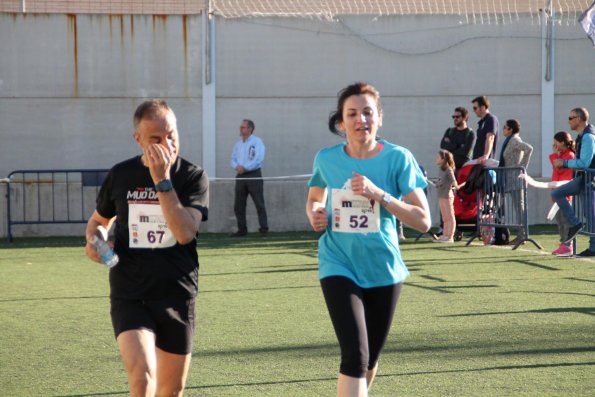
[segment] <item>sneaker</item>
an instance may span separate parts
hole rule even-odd
[[[558,248],[551,252],[552,255],[555,255],[558,250],[560,250],[563,246],[568,247],[572,252],[573,245],[572,243],[567,245],[564,244],[560,244]]]
[[[439,243],[452,243],[455,241],[451,238],[446,238],[443,236],[435,240],[432,240],[432,242]]]
[[[555,256],[560,257],[569,257],[573,255],[572,248],[564,244],[561,244],[558,249],[555,250],[551,253]]]
[[[576,255],[579,257],[595,257],[595,251],[588,249],[586,249],[578,254]]]
[[[571,242],[582,229],[584,224],[580,223],[576,225],[574,225],[569,227],[568,233],[566,239],[561,243],[566,244],[570,242]]]

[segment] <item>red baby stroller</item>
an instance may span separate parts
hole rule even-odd
[[[477,197],[477,191],[482,188],[483,180],[479,181],[480,177],[479,169],[483,167],[474,163],[469,165],[465,165],[458,171],[457,178],[457,184],[461,184],[465,182],[465,186],[456,191],[454,199],[454,210],[456,223],[456,227],[454,237],[454,241],[460,241],[463,236],[463,232],[475,232],[477,228],[477,216],[478,212]],[[479,167],[476,171],[472,172],[475,167]]]

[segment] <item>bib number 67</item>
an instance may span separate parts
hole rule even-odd
[[[157,243],[161,243],[163,239],[163,237],[165,233],[164,231],[148,231],[147,234],[147,239],[149,243],[153,244],[157,242]]]

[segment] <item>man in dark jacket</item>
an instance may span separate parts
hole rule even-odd
[[[440,144],[441,149],[449,150],[453,154],[456,172],[470,159],[474,148],[476,137],[472,129],[469,128],[467,124],[468,118],[468,112],[466,108],[462,107],[456,107],[452,116],[454,127],[448,128],[445,132]]]

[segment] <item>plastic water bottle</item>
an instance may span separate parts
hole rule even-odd
[[[119,257],[111,248],[107,242],[101,239],[94,235],[91,241],[91,243],[99,254],[102,262],[105,265],[109,268],[116,266],[119,261]]]

